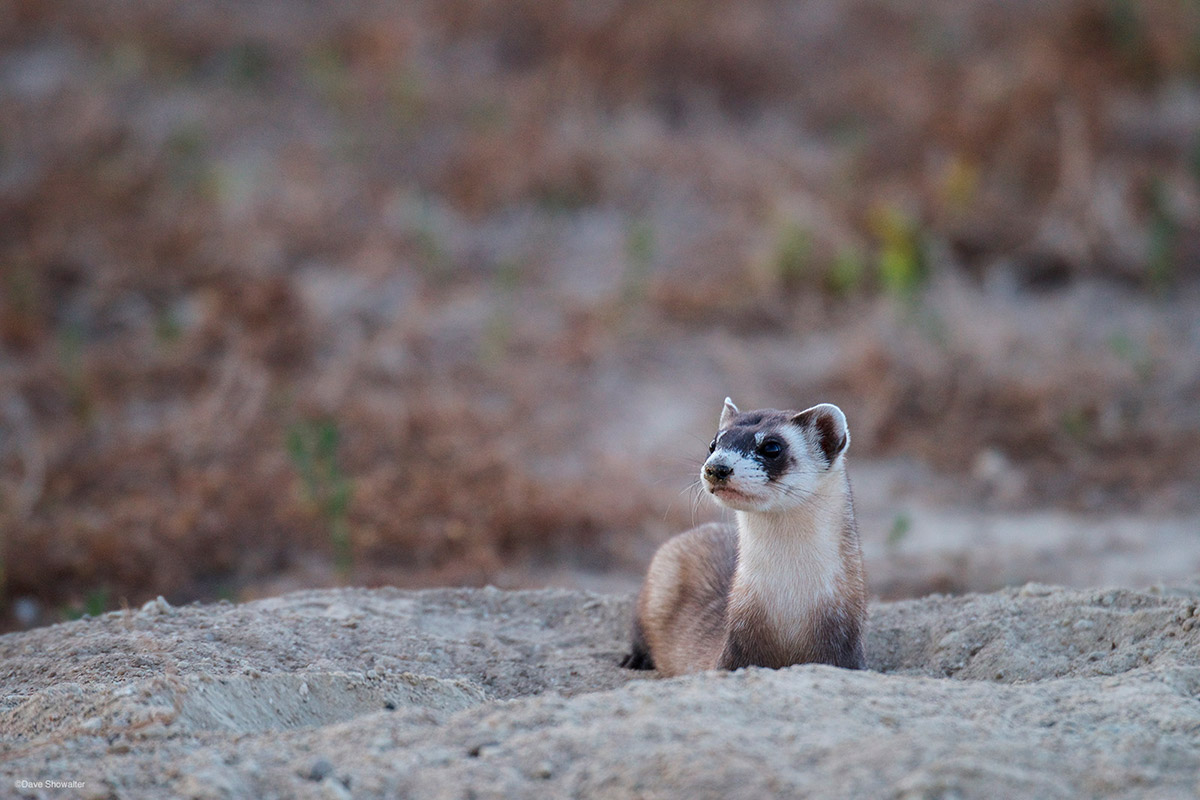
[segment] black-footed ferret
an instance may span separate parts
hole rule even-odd
[[[782,667],[810,661],[854,669],[865,668],[864,635],[867,601],[860,546],[843,456],[850,440],[844,413],[832,404],[821,404],[801,412],[769,410],[742,412],[727,397],[701,476],[705,488],[720,504],[736,512],[736,526],[711,522],[671,538],[656,551],[638,598],[632,633],[632,651],[621,664],[631,669],[655,669],[667,676],[717,668],[736,669],[747,666]]]

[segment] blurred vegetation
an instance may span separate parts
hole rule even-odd
[[[353,564],[353,552],[348,513],[353,494],[353,484],[343,473],[338,461],[339,433],[336,424],[330,420],[297,422],[288,428],[286,440],[287,451],[295,470],[302,482],[306,501],[327,525],[336,567],[343,575],[348,574]]]
[[[894,518],[886,539],[887,546],[891,549],[899,548],[910,532],[912,528],[912,521],[910,516],[906,513],[896,514]]]
[[[965,478],[981,449],[994,449],[1030,478],[1012,504],[1112,508],[1185,505],[1200,474],[1195,368],[1178,343],[1194,341],[1200,259],[1200,4],[1175,0],[1062,0],[1033,4],[946,0],[918,4],[733,2],[580,4],[563,0],[495,0],[284,4],[266,0],[210,8],[183,4],[21,0],[0,21],[0,431],[0,521],[9,599],[35,597],[43,609],[87,608],[102,585],[105,605],[164,595],[173,601],[320,582],[520,584],[537,564],[638,569],[643,540],[691,520],[663,515],[664,459],[702,385],[738,385],[748,393],[845,398],[855,421],[855,456],[902,455]]]
[[[87,616],[96,617],[108,611],[111,606],[110,593],[105,587],[89,591],[81,604],[65,606],[61,611],[61,616],[66,620],[75,620]]]
[[[928,275],[928,264],[921,233],[916,224],[898,209],[888,206],[876,206],[871,212],[870,225],[877,242],[877,266],[880,284],[884,290],[897,297],[910,297],[926,282]]]

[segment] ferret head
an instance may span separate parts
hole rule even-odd
[[[726,398],[717,433],[710,445],[710,454],[700,472],[705,489],[723,506],[740,511],[784,511],[802,504],[818,491],[823,480],[832,472],[842,470],[842,457],[850,441],[845,415],[836,405],[821,404],[800,412],[793,411],[763,410],[740,412],[730,399]]]

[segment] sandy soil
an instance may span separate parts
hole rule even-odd
[[[21,0],[0,21],[0,490],[0,631],[24,628],[166,597],[172,602],[246,600],[316,586],[558,585],[630,590],[655,544],[692,522],[687,489],[726,394],[746,408],[836,402],[847,412],[875,591],[888,598],[1043,581],[1080,586],[1175,581],[1197,565],[1192,537],[1200,507],[1200,282],[1200,7],[1175,0],[931,0],[927,2],[708,0],[687,5],[529,0],[179,3]]]
[[[872,608],[868,672],[854,673],[821,666],[706,674],[667,680],[619,669],[629,598],[561,591],[437,590],[310,591],[247,604],[174,607],[162,604],[0,637],[3,790],[27,797],[480,797],[763,797],[770,796],[977,797],[1180,797],[1200,790],[1200,668],[1200,590],[1075,591],[1033,584],[997,593],[880,603]],[[38,789],[36,781],[82,781],[77,790]]]

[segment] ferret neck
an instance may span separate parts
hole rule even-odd
[[[753,595],[769,605],[803,603],[805,598],[814,601],[835,591],[837,577],[844,569],[841,557],[841,540],[845,530],[849,491],[844,471],[839,469],[827,475],[810,498],[797,507],[781,512],[737,512],[739,551],[734,586]]]
[[[770,541],[780,536],[802,540],[810,544],[812,539],[831,534],[836,538],[844,526],[849,490],[844,470],[840,468],[828,473],[809,498],[799,505],[783,511],[737,511],[736,516],[739,539],[744,542],[748,540]]]

